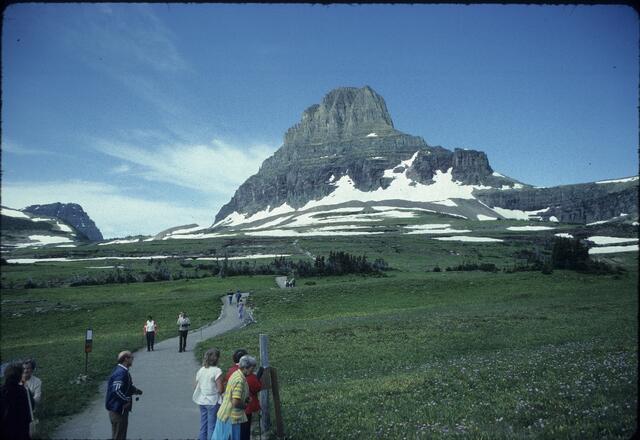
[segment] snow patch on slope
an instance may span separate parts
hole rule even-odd
[[[631,242],[638,241],[638,238],[634,238],[603,236],[592,236],[585,239],[597,245],[613,244]]]
[[[616,246],[597,247],[591,248],[588,251],[590,255],[595,254],[603,254],[612,253],[638,251],[640,247],[636,244],[632,245]]]
[[[599,181],[595,182],[597,184],[603,184],[620,183],[636,181],[639,179],[639,176],[635,176],[626,178],[619,179],[615,179]]]
[[[19,218],[30,219],[30,217],[24,213],[18,210],[10,209],[12,208],[1,207],[0,210],[0,214],[8,217]]]
[[[495,238],[485,237],[463,236],[452,236],[448,237],[434,237],[433,239],[437,240],[446,241],[451,241],[472,242],[501,242],[504,240]]]
[[[505,229],[512,231],[538,231],[555,229],[554,227],[542,226],[533,226],[527,225],[529,226],[514,226],[508,227]]]
[[[537,215],[546,212],[551,208],[549,207],[540,210],[526,211],[509,209],[498,207],[494,207],[489,209],[491,209],[505,218],[509,219],[520,220],[533,220],[531,219],[541,220],[541,216]]]

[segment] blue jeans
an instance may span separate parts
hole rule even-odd
[[[199,405],[200,411],[200,431],[198,439],[201,440],[210,440],[212,435],[215,428],[217,418],[216,417],[217,412],[221,404],[217,404],[215,405]]]

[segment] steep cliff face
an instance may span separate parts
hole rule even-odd
[[[555,217],[558,221],[570,223],[589,223],[614,218],[624,214],[634,217],[638,217],[638,179],[619,182],[605,183],[591,183],[568,185],[546,188],[525,188],[517,190],[498,191],[492,190],[476,192],[476,197],[481,201],[491,207],[498,207],[526,211],[532,211],[550,208],[539,215],[545,220]]]
[[[327,94],[320,104],[313,105],[303,112],[301,121],[286,132],[283,146],[262,164],[260,171],[240,186],[229,203],[222,207],[214,219],[218,222],[234,212],[250,215],[268,207],[275,208],[285,203],[294,208],[300,208],[310,201],[325,197],[335,190],[334,182],[344,176],[348,176],[359,191],[370,191],[387,187],[390,179],[384,176],[385,171],[416,155],[413,166],[409,168],[409,175],[418,182],[430,184],[437,169],[445,173],[451,167],[454,178],[464,183],[479,184],[486,182],[513,184],[513,179],[493,176],[485,153],[469,150],[456,150],[452,152],[441,147],[430,147],[421,137],[408,135],[395,129],[383,98],[369,87],[359,88],[338,88]]]
[[[32,214],[57,218],[72,226],[77,231],[91,241],[99,241],[103,240],[102,234],[93,221],[83,209],[80,205],[73,203],[58,203],[42,205],[32,205],[22,210]]]
[[[380,135],[391,133],[395,130],[384,99],[369,87],[365,85],[362,89],[348,87],[336,89],[327,94],[320,104],[313,105],[303,112],[301,122],[289,129],[285,135],[285,145],[303,145],[355,138],[373,133]]]

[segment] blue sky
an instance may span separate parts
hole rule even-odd
[[[397,129],[424,138],[428,144],[485,150],[494,170],[532,185],[549,186],[630,176],[638,173],[638,28],[636,12],[625,6],[434,5],[357,5],[105,4],[17,4],[4,10],[2,43],[2,204],[14,208],[59,201],[80,203],[107,237],[157,233],[164,228],[191,223],[207,225],[236,189],[281,145],[284,132],[300,120],[301,112],[335,87],[369,85],[384,97]]]

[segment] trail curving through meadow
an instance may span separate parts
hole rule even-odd
[[[135,386],[143,390],[144,394],[133,405],[133,410],[129,417],[127,439],[181,439],[198,437],[200,415],[198,406],[192,402],[195,374],[200,366],[193,355],[193,350],[197,343],[243,326],[244,322],[239,319],[235,299],[231,305],[224,295],[219,318],[211,324],[189,332],[187,340],[187,352],[178,353],[178,336],[154,344],[156,350],[148,353],[145,346],[134,353],[135,358],[131,373]],[[76,415],[59,427],[51,438],[57,439],[111,439],[111,427],[108,414],[105,408],[106,380],[100,386],[99,394],[82,413]],[[243,298],[249,297],[249,293],[242,293]],[[221,354],[228,357],[229,353]]]

